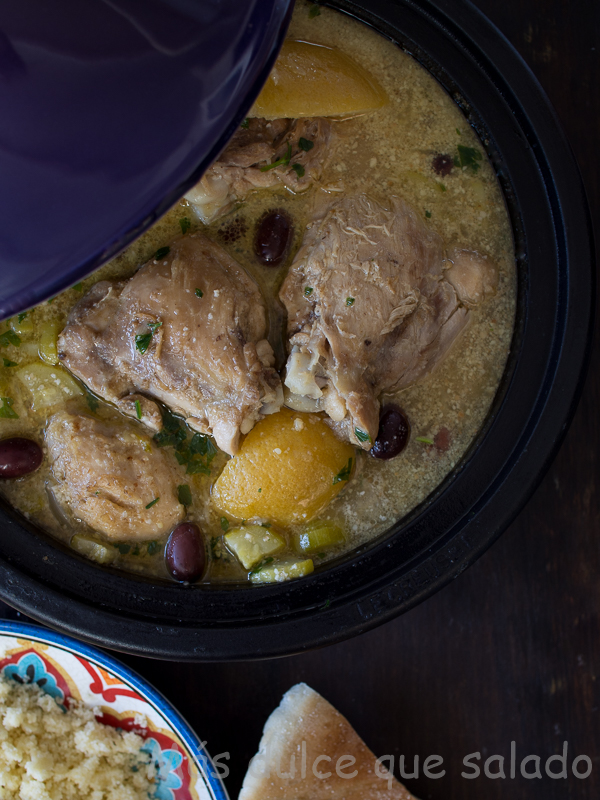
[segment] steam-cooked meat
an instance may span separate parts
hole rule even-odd
[[[495,290],[495,269],[474,252],[458,251],[454,267],[444,260],[442,239],[427,227],[401,199],[391,197],[389,210],[363,195],[346,197],[328,208],[309,225],[302,244],[279,294],[288,311],[289,354],[285,384],[291,392],[289,403],[299,408],[325,409],[337,430],[352,442],[369,450],[377,435],[379,416],[379,397],[382,392],[401,388],[423,377],[438,363],[468,321],[468,308]]]
[[[166,454],[155,446],[149,437],[142,434],[130,423],[124,421],[107,422],[82,414],[73,415],[61,410],[50,419],[45,435],[53,471],[57,484],[53,489],[54,498],[75,517],[113,540],[144,540],[162,536],[182,520],[186,511],[177,499],[176,488],[183,479],[176,466]]]
[[[208,223],[226,211],[234,203],[243,199],[250,190],[258,188],[269,188],[280,183],[294,192],[303,192],[320,173],[330,150],[331,124],[324,118],[267,120],[259,118],[248,118],[245,127],[238,129],[226,149],[195,186],[185,196],[192,203],[203,222]],[[281,161],[275,168],[269,166]]]
[[[245,271],[222,248],[201,235],[187,235],[174,242],[164,259],[147,262],[129,281],[118,283],[100,282],[74,307],[57,344],[61,361],[97,394],[118,406],[123,413],[137,417],[156,430],[158,409],[148,397],[131,396],[139,392],[163,402],[182,415],[194,430],[213,435],[219,447],[232,455],[236,452],[240,434],[248,432],[262,415],[278,410],[283,401],[279,376],[272,368],[274,354],[266,339],[266,311],[259,289]]]

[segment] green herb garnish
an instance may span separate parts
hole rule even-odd
[[[250,571],[250,575],[254,575],[260,572],[264,567],[268,565],[274,561],[273,557],[267,557],[257,565],[254,569]]]
[[[132,547],[128,544],[124,543],[113,544],[115,548],[118,549],[120,554],[125,555],[129,553],[131,548]]]
[[[258,493],[261,493],[262,492],[262,488],[259,488],[258,491]]]
[[[314,146],[314,142],[303,137],[300,137],[299,142],[298,141],[299,146],[302,151],[307,152],[311,150]]]
[[[221,557],[221,553],[217,551],[220,550],[220,537],[212,537],[210,542],[211,558],[214,560],[219,560]]]
[[[327,599],[325,603],[320,609],[321,610],[326,610],[330,605],[330,599]]]
[[[148,323],[149,332],[144,334],[137,334],[135,337],[135,344],[138,351],[143,354],[147,352],[153,336],[157,329],[162,326],[162,322],[157,322],[153,323]]]
[[[2,406],[0,409],[0,418],[13,419],[18,419],[19,415],[16,413],[12,407],[14,401],[11,398],[5,397],[0,398],[2,402]]]
[[[18,365],[17,362],[12,361],[6,358],[3,358],[3,363],[4,367],[13,367]]]
[[[326,553],[318,553],[317,556],[318,558],[322,559],[326,557]]]
[[[317,3],[313,4],[309,11],[309,18],[313,19],[321,14],[321,11]]]
[[[140,401],[136,399],[135,402],[136,415],[138,420],[142,420],[142,410]]]
[[[96,412],[99,405],[99,401],[93,394],[86,390],[85,399],[86,397],[86,402],[89,408],[92,412]]]
[[[165,408],[162,413],[163,429],[153,436],[153,440],[159,447],[170,446],[175,447],[175,456],[179,464],[186,467],[186,474],[203,474],[210,475],[210,465],[218,451],[209,437],[200,433],[194,433],[188,442],[188,428],[184,422]]]
[[[182,234],[186,234],[189,229],[190,231],[191,225],[191,221],[188,217],[184,217],[179,219],[179,222]]]
[[[425,210],[425,216],[428,220],[429,219],[433,216],[432,215],[431,211],[427,210]]]
[[[192,497],[191,490],[188,484],[186,484],[177,486],[178,494],[178,499],[181,504],[185,506],[188,506],[192,505]]]
[[[77,282],[72,288],[77,291],[79,292],[83,291],[83,286],[81,282]]]
[[[479,169],[482,158],[481,152],[474,148],[458,144],[457,148],[458,154],[453,160],[454,166],[465,169],[469,169],[472,173],[476,173]]]
[[[300,178],[304,177],[305,173],[305,167],[298,163],[296,163],[292,165],[292,168],[296,173],[299,179]]]
[[[18,315],[18,322],[21,324],[28,315],[28,312],[23,312],[19,314]]]
[[[457,128],[455,129],[457,134],[460,136],[462,135],[460,130]]]
[[[261,172],[265,172],[280,166],[286,165],[285,166],[289,165],[291,159],[292,153],[292,147],[290,142],[288,142],[286,154],[281,158],[270,164],[260,167]]]
[[[204,293],[203,292],[201,289],[197,288],[195,290],[195,294],[198,298],[202,298]]]
[[[348,462],[333,479],[333,483],[334,485],[340,482],[349,480],[351,475],[352,469],[353,459],[349,458]]]
[[[152,541],[148,543],[147,548],[147,554],[151,556],[152,555],[158,550],[158,544],[156,541]]]
[[[240,127],[244,129],[248,129],[249,127],[249,118],[247,118],[241,123]]]
[[[225,532],[227,532],[229,528],[229,522],[227,518],[225,517],[221,517],[220,520],[221,529]]]
[[[362,443],[367,442],[371,442],[371,438],[369,434],[361,429],[355,428],[354,432],[357,439]]]
[[[417,437],[416,436],[415,441],[425,444],[429,445],[433,445],[434,443],[435,442],[431,439],[426,437]]]
[[[355,298],[351,297],[347,297],[346,299],[346,303],[344,304],[349,307],[353,305],[355,301]]]
[[[0,335],[0,347],[6,347],[12,345],[18,347],[21,343],[21,339],[11,328]]]
[[[307,298],[308,297],[313,293],[313,289],[314,288],[306,286],[304,290],[304,294]]]
[[[155,499],[145,506],[146,510],[150,509],[152,507],[159,502],[160,498],[161,497],[156,497]]]
[[[165,246],[163,247],[158,249],[154,255],[154,259],[156,260],[160,260],[169,254],[170,250],[170,246]]]

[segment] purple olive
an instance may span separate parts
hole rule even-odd
[[[254,242],[254,252],[260,262],[267,266],[278,266],[284,259],[288,251],[293,234],[293,224],[287,213],[279,208],[268,212],[262,216],[257,225]]]
[[[373,457],[384,460],[394,458],[402,452],[408,442],[410,431],[410,426],[407,418],[397,405],[390,404],[383,407],[381,411],[379,427],[377,438],[370,452]]]
[[[0,479],[22,477],[36,470],[41,465],[43,458],[43,452],[40,445],[29,439],[17,437],[0,440]]]
[[[165,550],[165,560],[168,571],[175,580],[186,582],[192,582],[201,577],[205,569],[206,555],[203,537],[198,526],[188,522],[179,524],[170,535]]]

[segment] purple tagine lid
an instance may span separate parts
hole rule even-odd
[[[53,0],[2,0],[0,14],[0,320],[58,293],[116,254],[168,210],[199,177],[224,146],[262,88],[285,35],[294,0]]]

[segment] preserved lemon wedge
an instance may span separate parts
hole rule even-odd
[[[262,419],[246,436],[237,454],[228,461],[213,487],[212,499],[218,510],[237,519],[267,519],[279,526],[308,522],[332,500],[351,478],[355,461],[354,448],[339,440],[320,416],[283,409]]]
[[[270,119],[327,116],[342,116],[376,110],[387,103],[387,96],[374,78],[363,68],[339,50],[303,41],[286,40],[263,89],[248,115]]]
[[[310,524],[301,532],[296,534],[294,538],[294,543],[295,547],[298,552],[314,552],[332,547],[345,541],[345,537],[343,532],[340,527],[329,521],[318,521]]]

